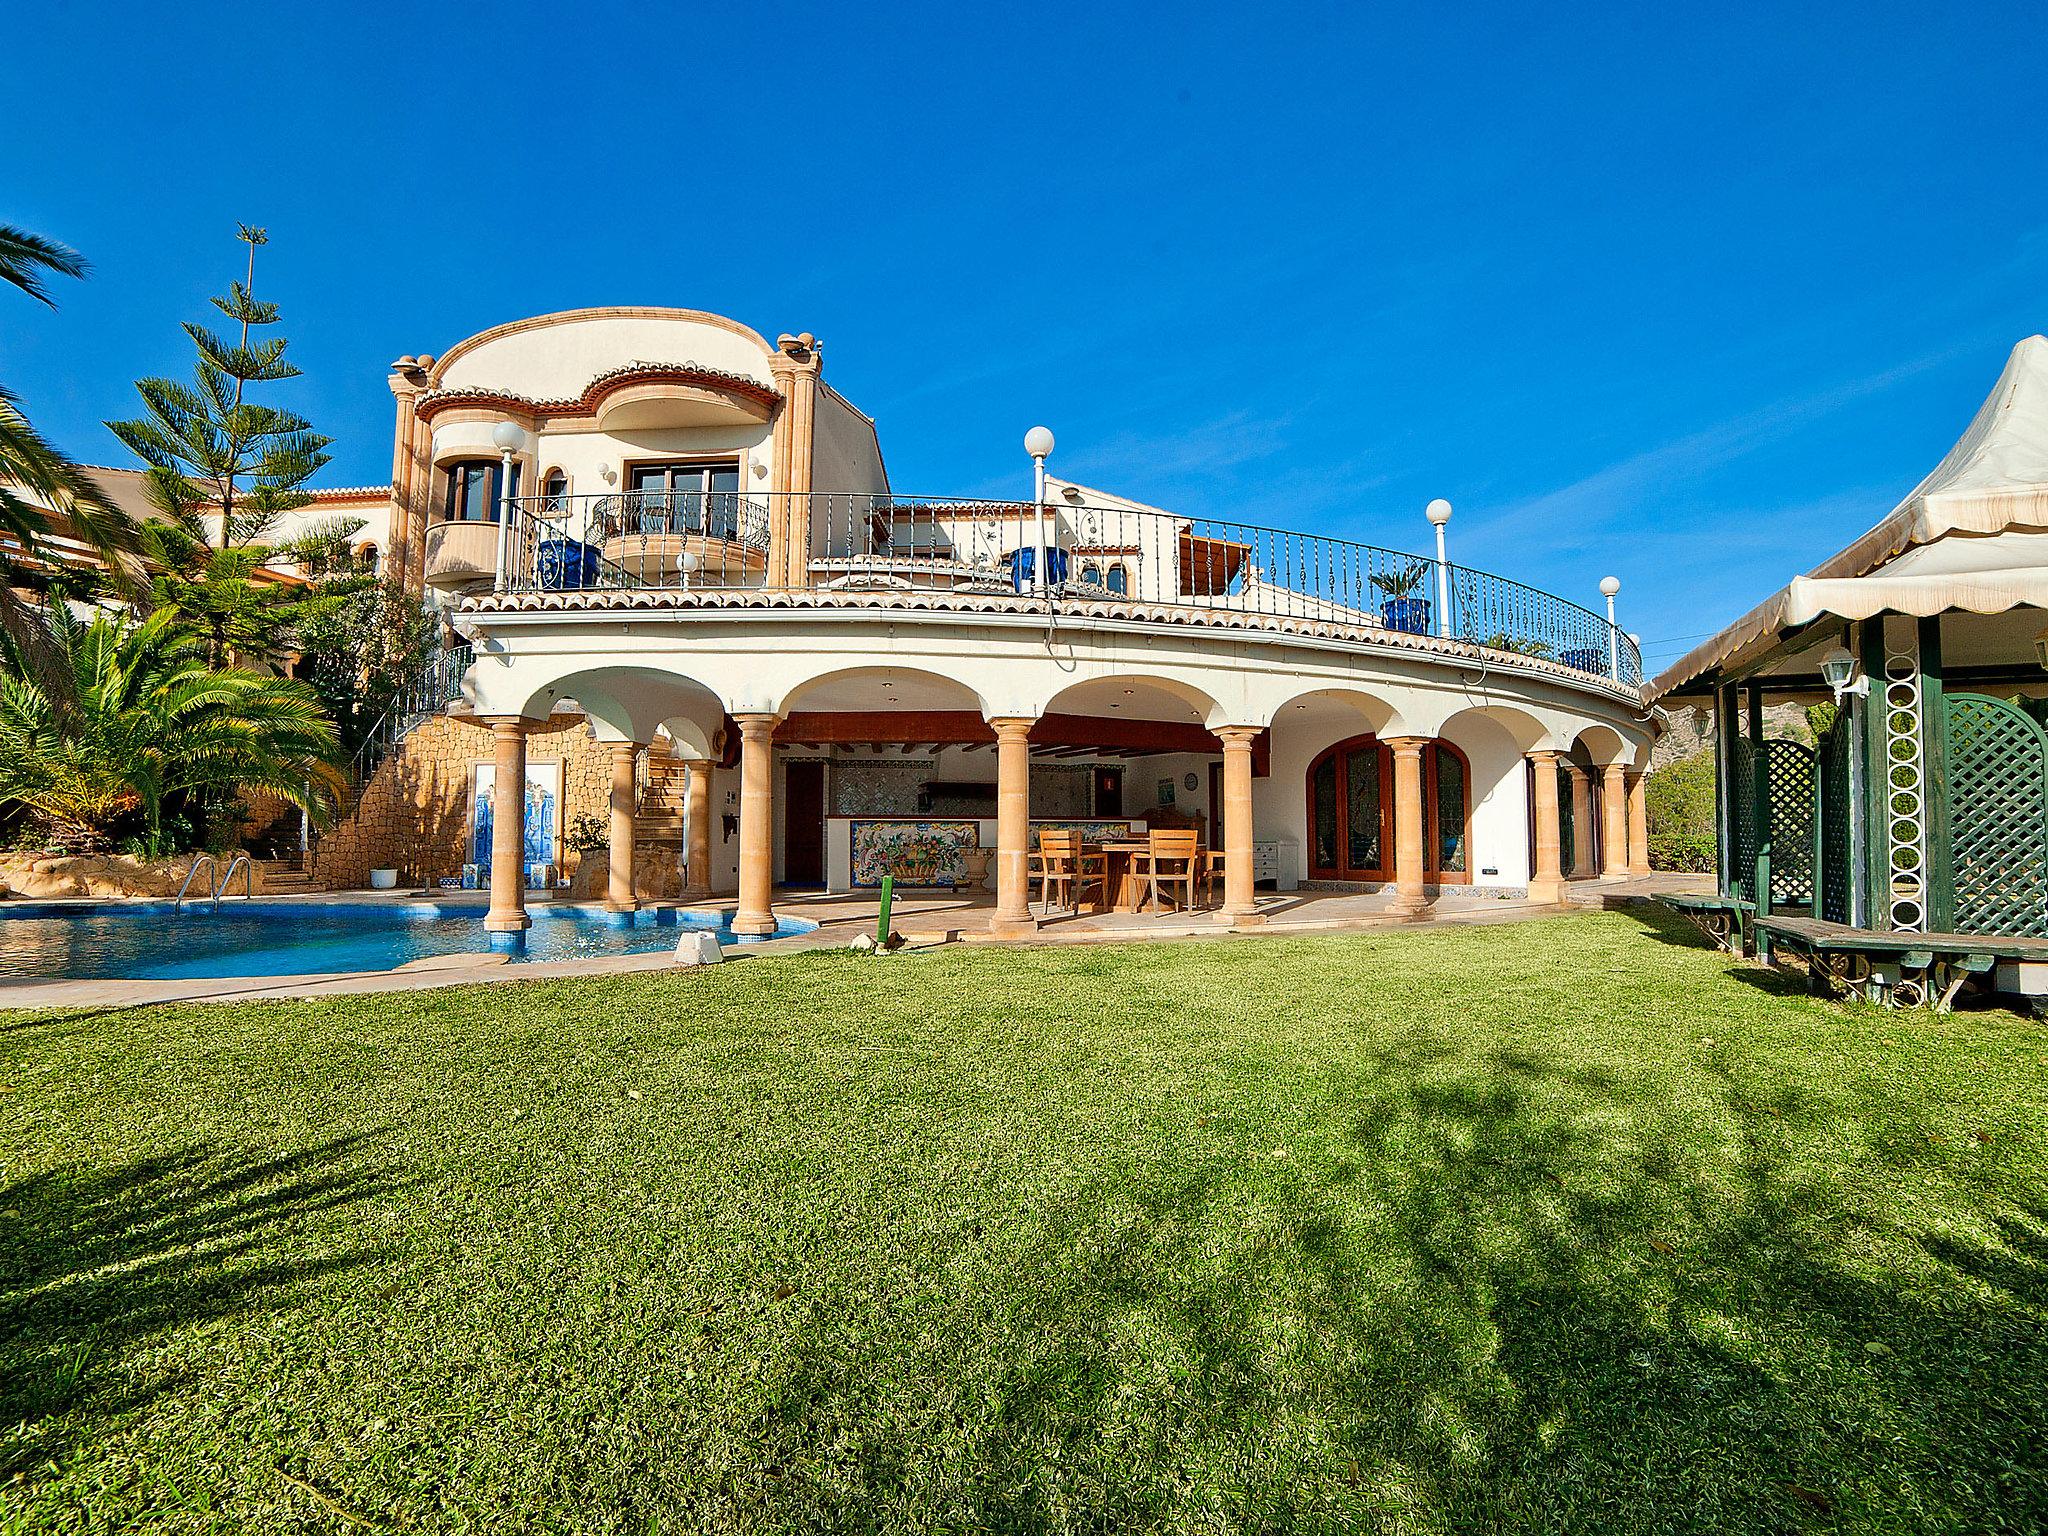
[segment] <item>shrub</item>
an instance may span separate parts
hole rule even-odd
[[[1646,784],[1649,856],[1652,869],[1691,873],[1713,872],[1716,868],[1715,765],[1711,746],[1653,772]]]

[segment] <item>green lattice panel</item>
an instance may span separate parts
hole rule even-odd
[[[1754,874],[1758,850],[1753,810],[1754,794],[1753,753],[1748,739],[1738,737],[1732,744],[1732,783],[1730,787],[1735,834],[1731,886],[1734,893],[1746,899],[1754,899]]]
[[[1950,823],[1951,877],[1956,931],[2014,936],[2048,936],[2048,736],[2025,713],[2004,701],[1975,694],[1951,694],[1946,699]]]
[[[1814,891],[1813,835],[1817,790],[1816,755],[1800,743],[1787,740],[1767,741],[1772,905],[1811,908]]]
[[[1822,867],[1819,872],[1822,920],[1844,923],[1851,921],[1851,891],[1854,878],[1852,832],[1855,811],[1851,791],[1851,762],[1852,740],[1848,713],[1842,712],[1821,739],[1818,755],[1820,835]]]

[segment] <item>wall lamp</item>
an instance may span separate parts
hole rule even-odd
[[[1821,678],[1830,688],[1839,707],[1850,695],[1867,696],[1869,692],[1869,679],[1867,675],[1859,675],[1855,658],[1850,651],[1838,645],[1829,649],[1820,659]]]

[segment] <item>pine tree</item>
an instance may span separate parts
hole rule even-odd
[[[324,450],[331,441],[296,413],[249,399],[252,387],[295,378],[301,371],[284,358],[288,343],[283,337],[252,339],[252,332],[278,323],[279,308],[253,295],[255,249],[268,241],[266,231],[241,224],[237,237],[249,246],[247,276],[211,302],[241,329],[233,344],[199,323],[183,326],[199,353],[191,384],[151,376],[136,383],[148,415],[107,425],[146,464],[146,495],[167,520],[144,528],[145,550],[157,572],[152,583],[157,606],[173,608],[211,639],[211,660],[273,661],[292,648],[304,598],[261,574],[270,552],[262,542],[283,514],[311,503],[305,483],[330,460]]]

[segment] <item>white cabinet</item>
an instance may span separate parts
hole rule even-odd
[[[1271,882],[1277,891],[1291,891],[1298,888],[1298,846],[1293,839],[1277,838],[1256,838],[1253,845],[1253,880],[1255,885]]]

